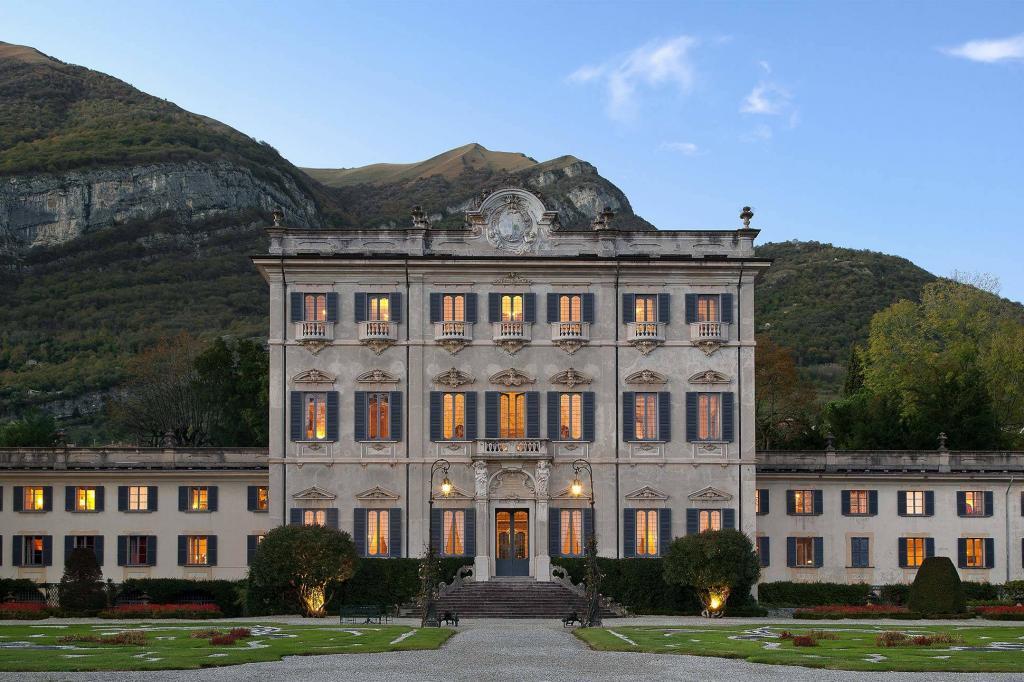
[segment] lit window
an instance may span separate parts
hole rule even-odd
[[[697,418],[697,439],[704,441],[721,440],[721,393],[699,393],[697,400],[698,413]]]
[[[308,509],[303,512],[302,526],[326,526],[326,510],[316,510]]]
[[[716,322],[720,321],[720,297],[717,295],[699,295],[697,298],[697,321],[702,322]]]
[[[367,319],[370,321],[390,321],[390,295],[384,294],[371,294],[367,296]]]
[[[582,525],[582,510],[576,509],[561,509],[560,514],[560,553],[564,556],[580,556],[583,552]]]
[[[320,393],[304,393],[305,413],[304,440],[310,441],[325,440],[327,436],[326,422],[327,418],[327,405],[326,394]]]
[[[386,510],[371,510],[367,512],[367,540],[366,544],[368,556],[389,556],[389,512]]]
[[[75,493],[75,511],[96,511],[96,488],[92,487],[77,487]]]
[[[981,491],[968,491],[964,493],[965,505],[964,516],[983,516],[986,514],[985,503],[985,494]]]
[[[795,544],[796,554],[795,561],[795,565],[799,567],[811,567],[815,566],[814,546],[813,538],[795,538]]]
[[[754,500],[755,514],[761,514],[761,499],[760,495],[761,489],[755,489],[755,496]]]
[[[911,516],[916,515],[925,515],[925,491],[906,491],[905,515]]]
[[[655,323],[658,321],[657,316],[657,295],[636,295],[634,301],[634,320],[638,323]]]
[[[722,529],[722,514],[720,510],[700,510],[698,516],[698,532],[713,531],[718,531]]]
[[[523,295],[501,295],[501,322],[520,322],[524,320],[524,316]]]
[[[269,488],[266,486],[258,486],[256,490],[256,510],[261,511],[267,511],[269,508]]]
[[[658,556],[658,514],[657,510],[638,510],[636,513],[636,552],[637,556]]]
[[[865,515],[869,514],[869,492],[865,490],[851,490],[849,493],[849,507],[847,513],[851,515]]]
[[[582,393],[562,393],[559,397],[560,422],[559,431],[559,439],[564,441],[575,440],[581,440],[583,436],[582,429]]]
[[[634,436],[637,441],[658,440],[657,393],[636,393],[634,409]]]
[[[327,321],[327,306],[326,304],[327,298],[326,294],[305,294],[304,299],[304,321]]]
[[[366,393],[367,440],[390,440],[390,416],[389,393]]]
[[[150,564],[148,540],[148,536],[129,536],[127,544],[127,559],[128,565],[137,566],[142,566]]]
[[[189,489],[189,511],[209,511],[209,490],[205,487],[194,487]]]
[[[794,514],[801,515],[810,515],[814,514],[814,490],[793,490]]]
[[[208,551],[208,536],[188,536],[187,541],[187,564],[198,566],[207,565],[209,560]]]
[[[919,567],[922,564],[925,557],[925,549],[926,543],[925,538],[905,538],[906,546],[906,553],[904,558],[905,566],[913,568]]]
[[[968,538],[964,540],[966,552],[966,566],[970,568],[982,568],[986,566],[984,547],[985,543],[983,538]]]
[[[444,510],[442,514],[442,554],[450,556],[460,556],[465,554],[465,512],[461,510]]]
[[[441,400],[442,404],[442,439],[460,441],[466,438],[465,410],[465,393],[444,393]]]
[[[23,490],[23,505],[22,509],[25,511],[45,511],[45,491],[43,487],[25,487]]]
[[[499,438],[525,438],[525,431],[526,411],[525,407],[526,397],[524,393],[502,393],[499,397]]]
[[[22,566],[43,566],[45,562],[45,541],[43,536],[24,536],[22,542]]]
[[[148,490],[148,486],[128,486],[128,511],[149,511]]]
[[[461,294],[455,295],[447,294],[442,297],[442,321],[449,322],[466,322],[465,309],[465,296]]]

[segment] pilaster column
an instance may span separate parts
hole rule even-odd
[[[536,541],[535,546],[537,550],[535,554],[536,558],[535,567],[537,582],[550,582],[550,568],[551,564],[549,552],[548,529],[548,499],[538,499],[536,507],[537,511],[536,528]]]
[[[476,532],[477,536],[476,549],[476,555],[474,559],[474,580],[479,581],[488,581],[490,570],[490,557],[488,549],[490,545],[490,519],[487,499],[478,497],[475,502],[476,516]]]

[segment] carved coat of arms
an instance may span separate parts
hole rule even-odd
[[[521,254],[531,249],[537,240],[538,227],[530,214],[524,199],[513,194],[504,196],[502,201],[487,213],[485,235],[489,243],[499,249],[506,250],[516,254]]]

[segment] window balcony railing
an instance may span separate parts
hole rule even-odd
[[[434,332],[436,341],[462,341],[467,342],[472,340],[472,333],[473,323],[462,321],[443,321],[434,323]]]
[[[297,340],[309,340],[332,341],[334,336],[334,323],[326,321],[301,321],[295,323],[295,336]]]
[[[648,341],[660,343],[664,342],[664,324],[659,322],[632,322],[627,324],[627,341],[631,342],[644,341]]]
[[[495,341],[518,341],[527,342],[531,340],[530,324],[522,321],[501,321],[492,323],[493,329],[493,337]]]
[[[729,324],[716,321],[703,321],[690,323],[690,331],[691,341],[695,342],[702,341],[714,341],[723,342],[728,340]]]
[[[397,324],[390,321],[363,321],[358,324],[358,337],[360,341],[388,341],[393,342],[397,341]]]
[[[485,439],[477,441],[476,456],[503,456],[514,457],[518,456],[535,457],[548,457],[548,444],[546,439],[516,438],[504,438],[500,439]]]
[[[551,325],[551,338],[552,342],[569,341],[589,342],[590,338],[590,323],[586,322],[553,322]]]

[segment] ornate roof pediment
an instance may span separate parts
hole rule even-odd
[[[316,368],[304,371],[297,374],[292,377],[292,383],[332,383],[336,380],[336,376],[324,371]]]
[[[488,380],[494,384],[503,385],[507,387],[517,387],[526,384],[531,384],[535,383],[535,379],[515,368],[507,368],[491,376]]]
[[[432,381],[437,384],[454,388],[467,384],[475,383],[474,377],[454,367],[433,377]]]
[[[666,501],[670,498],[667,494],[650,486],[644,486],[626,495],[625,498],[632,501]]]
[[[298,492],[292,495],[293,499],[307,501],[334,501],[337,497],[335,494],[317,486],[314,486]]]
[[[378,368],[374,368],[357,376],[356,382],[366,384],[386,384],[388,383],[395,384],[399,383],[399,379],[389,372]]]
[[[396,501],[400,499],[400,495],[380,486],[376,486],[355,495],[355,499],[363,501]]]
[[[689,379],[689,383],[700,384],[726,384],[731,383],[731,379],[726,375],[720,372],[713,370],[706,370],[693,375]]]
[[[692,493],[688,496],[689,501],[704,502],[725,502],[733,499],[733,495],[729,493],[713,487],[709,486]]]
[[[564,385],[571,388],[577,385],[591,384],[593,380],[590,376],[581,373],[571,367],[566,370],[553,375],[549,380],[552,384]]]
[[[663,384],[667,383],[667,379],[664,375],[649,369],[645,369],[632,373],[625,378],[626,384],[645,384],[649,385],[656,384]]]

